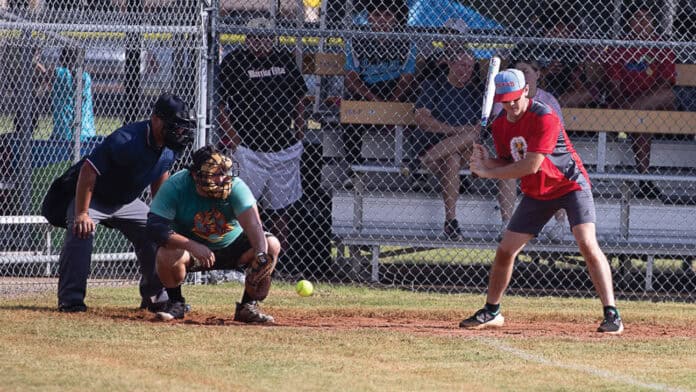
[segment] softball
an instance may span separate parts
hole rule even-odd
[[[310,281],[306,280],[300,280],[296,285],[296,291],[300,296],[305,297],[311,296],[313,293],[313,285]]]
[[[320,6],[321,2],[321,0],[303,0],[303,2],[304,6],[313,8],[317,8]]]

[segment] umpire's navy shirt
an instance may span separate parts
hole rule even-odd
[[[165,147],[158,147],[152,133],[149,120],[125,125],[111,134],[99,145],[92,152],[86,159],[88,163],[92,165],[98,175],[92,197],[103,203],[117,205],[127,204],[138,198],[148,186],[170,170],[177,157],[173,151]]]

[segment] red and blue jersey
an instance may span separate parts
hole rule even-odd
[[[557,198],[574,191],[591,189],[591,182],[579,156],[575,150],[567,134],[558,117],[548,105],[530,99],[528,110],[514,123],[507,120],[505,111],[501,112],[496,118],[491,125],[496,150],[498,158],[514,161],[518,161],[524,158],[528,152],[544,154],[545,158],[537,173],[527,175],[521,178],[521,189],[524,194],[535,199],[544,200],[549,200]]]

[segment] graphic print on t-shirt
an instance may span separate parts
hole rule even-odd
[[[510,148],[511,154],[515,162],[519,161],[525,158],[527,150],[527,142],[523,136],[514,136],[510,141]]]
[[[250,79],[266,77],[274,76],[279,75],[285,75],[286,71],[284,67],[274,67],[276,66],[265,69],[250,69],[246,71]]]
[[[193,233],[202,239],[210,242],[211,243],[216,243],[222,240],[224,235],[235,228],[227,222],[223,213],[212,207],[210,210],[196,213],[193,219],[194,226],[192,230]]]

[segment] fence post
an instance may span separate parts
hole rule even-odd
[[[140,64],[141,36],[140,32],[126,32],[126,38],[124,80],[125,105],[124,122],[129,123],[133,122],[139,119],[142,111],[141,107]],[[138,0],[128,0],[127,9],[129,15],[143,15],[143,10],[142,2]]]
[[[197,135],[194,147],[196,149],[203,147],[206,143],[206,132],[207,128],[206,113],[208,102],[208,95],[207,91],[208,81],[208,37],[209,33],[208,28],[208,13],[210,8],[210,4],[209,0],[201,0],[199,4],[200,19],[198,43],[199,41],[198,56],[198,76],[196,93],[198,102],[196,115],[197,119]]]
[[[75,88],[73,93],[74,101],[74,112],[72,128],[73,130],[73,163],[77,163],[81,158],[81,142],[82,106],[83,91],[84,83],[83,79],[85,55],[85,48],[80,48],[77,52],[76,66],[73,77],[73,83]]]

